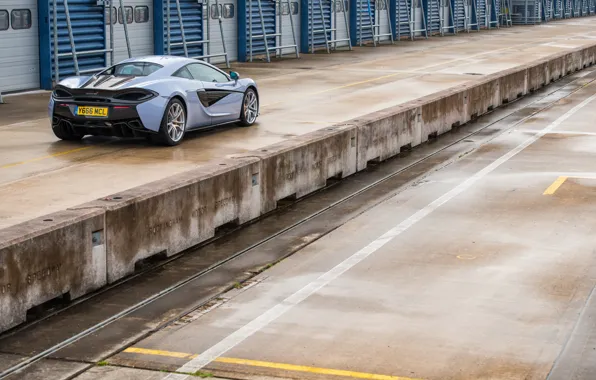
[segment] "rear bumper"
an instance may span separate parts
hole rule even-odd
[[[76,115],[77,106],[99,106],[103,107],[106,105],[59,102],[52,102],[51,119],[53,129],[54,128],[61,125],[65,127],[74,129],[78,134],[126,137],[135,137],[144,136],[148,133],[155,133],[155,131],[146,128],[141,119],[137,111],[136,106],[112,104],[108,106],[108,117],[89,117]]]

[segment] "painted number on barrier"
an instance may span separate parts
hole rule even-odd
[[[60,271],[61,265],[54,265],[30,274],[26,278],[27,284],[31,285],[32,284],[37,281],[43,280],[50,277],[58,277]]]
[[[220,208],[226,206],[231,203],[232,197],[227,197],[222,199],[221,199],[215,202],[215,206],[216,208]]]
[[[173,226],[182,222],[182,217],[180,217],[173,219],[156,225],[150,226],[149,225],[149,229],[150,233],[155,234],[158,232],[167,228],[171,228]]]

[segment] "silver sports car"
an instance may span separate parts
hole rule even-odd
[[[214,66],[199,60],[172,56],[149,56],[126,60],[92,76],[75,76],[61,81],[55,88],[49,104],[49,114],[55,135],[62,140],[78,140],[87,135],[102,135],[126,137],[146,136],[153,141],[172,146],[180,143],[187,131],[236,122],[243,126],[253,125],[259,114],[259,96],[256,83],[250,78],[240,79],[236,72],[226,73]]]

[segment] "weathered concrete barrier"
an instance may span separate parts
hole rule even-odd
[[[106,285],[106,252],[104,240],[104,212],[98,209],[62,211],[9,228],[0,230],[0,331],[4,331],[25,321],[27,316],[27,311],[33,307],[57,298],[74,299]]]
[[[240,225],[260,216],[260,197],[259,164],[257,158],[233,159],[227,159],[214,161],[197,169],[129,190],[80,206],[84,208],[101,208],[105,210],[107,259],[107,278],[110,283],[134,272],[136,262],[160,254],[168,257],[213,237],[218,228],[227,224]]]
[[[330,178],[342,178],[364,169],[372,161],[383,161],[467,122],[566,75],[595,63],[596,51],[595,46],[559,54],[505,71],[475,79],[468,83],[318,131],[290,139],[259,150],[208,163],[194,170],[113,195],[46,218],[53,221],[35,220],[0,232],[0,332],[22,322],[28,309],[64,294],[74,298],[131,274],[139,261],[157,255],[170,256],[214,237],[220,227],[240,225],[274,210],[280,200],[300,198],[324,187]]]
[[[259,158],[258,164],[261,184],[260,193],[261,215],[274,210],[280,200],[300,198],[326,186],[329,179],[334,178],[341,178],[354,174],[357,170],[356,166],[357,156],[356,148],[357,144],[357,127],[350,124],[342,124],[293,138],[267,147],[258,151],[231,156],[240,159],[250,157]]]

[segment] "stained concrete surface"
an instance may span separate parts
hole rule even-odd
[[[349,222],[268,271],[264,280],[216,309],[187,324],[171,326],[136,344],[137,348],[201,354],[304,287],[385,233],[511,151],[529,137],[529,130],[540,131],[559,119],[556,128],[479,180],[475,184],[425,216],[374,253],[289,310],[230,347],[225,357],[432,380],[471,379],[548,380],[588,380],[596,377],[592,294],[596,281],[596,259],[594,251],[596,180],[596,135],[592,133],[594,101],[565,120],[559,118],[596,93],[594,83],[522,123],[478,149]],[[268,367],[212,362],[204,370],[242,380],[262,376],[303,379],[330,378],[323,375]],[[111,360],[157,369],[188,363],[188,359],[124,352]],[[552,196],[542,194],[560,175],[578,176],[567,180]],[[568,372],[556,372],[557,367]]]
[[[35,380],[43,380],[61,378],[66,378],[73,376],[85,370],[89,365],[84,363],[82,363],[54,360],[44,360],[34,364],[28,369],[26,373],[17,373],[10,377],[12,379]],[[4,370],[18,364],[21,361],[28,358],[24,356],[2,353],[0,353],[0,369]]]
[[[95,380],[99,378],[107,380],[160,380],[164,377],[164,373],[157,371],[152,371],[140,369],[125,368],[119,367],[101,366],[92,369],[74,378],[76,380]],[[219,377],[209,377],[210,379],[217,380],[229,380]]]
[[[87,138],[81,143],[58,142],[50,130],[47,120],[29,121],[0,126],[0,228],[5,227],[191,169],[211,159],[258,148],[318,129],[480,78],[482,74],[490,74],[570,49],[594,44],[594,18],[584,18],[573,23],[563,22],[550,23],[548,28],[537,27],[504,29],[413,42],[400,42],[395,45],[375,48],[358,48],[351,52],[339,52],[332,54],[303,55],[301,59],[270,63],[236,64],[234,69],[257,80],[261,90],[262,114],[257,125],[251,128],[223,127],[214,131],[190,134],[181,146],[170,149],[148,145],[143,141],[106,138]],[[10,107],[11,114],[31,115],[29,119],[38,114],[41,105],[24,96]]]

